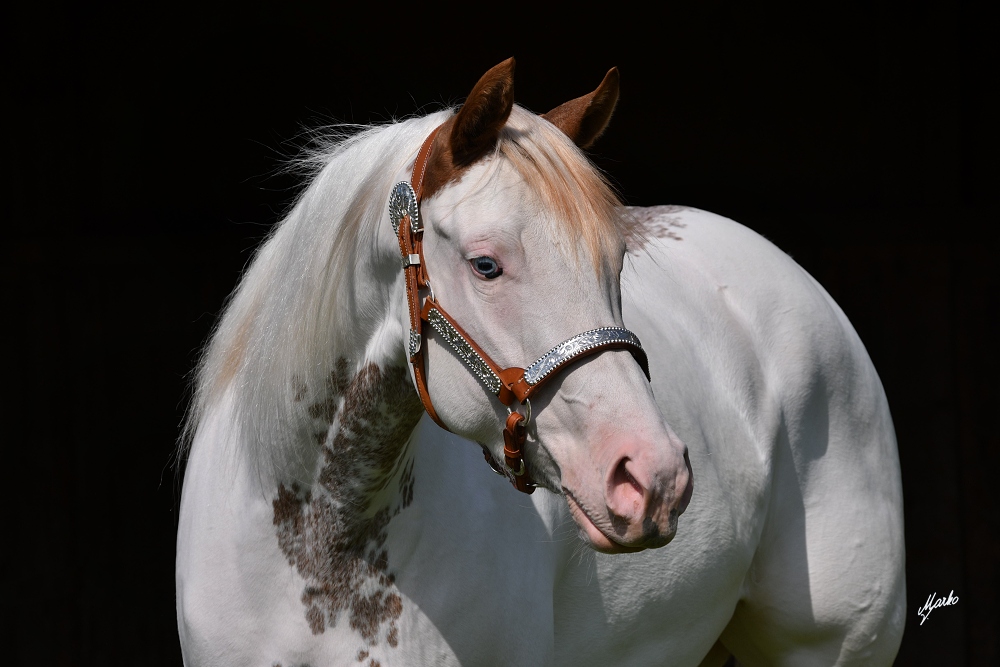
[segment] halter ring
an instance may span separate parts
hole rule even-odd
[[[532,413],[530,399],[526,398],[523,405],[526,405],[526,412],[521,423],[523,424],[524,428],[527,428],[530,422]],[[513,414],[515,411],[511,406],[507,406],[508,415]]]
[[[489,466],[494,473],[503,477],[508,476],[499,467],[492,455],[484,446],[483,450],[487,463],[488,461]]]

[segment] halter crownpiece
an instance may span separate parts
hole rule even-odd
[[[410,183],[402,182],[393,187],[389,200],[389,217],[399,244],[405,278],[410,324],[409,338],[407,344],[418,394],[427,413],[441,427],[448,430],[434,410],[427,387],[422,343],[423,323],[427,322],[451,348],[482,385],[509,409],[503,433],[505,467],[501,468],[484,446],[485,458],[494,471],[507,477],[518,490],[530,494],[535,487],[524,467],[523,447],[531,414],[529,397],[559,370],[584,357],[611,349],[625,349],[631,353],[649,380],[648,360],[637,336],[626,328],[615,326],[597,328],[578,334],[555,346],[526,368],[512,367],[502,370],[436,301],[428,279],[423,259],[420,208],[423,178],[439,125],[425,140],[417,154]],[[510,407],[516,402],[526,406],[527,412],[523,415]],[[420,289],[428,291],[421,304]]]

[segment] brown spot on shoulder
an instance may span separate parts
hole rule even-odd
[[[679,241],[684,239],[675,231],[687,227],[681,217],[681,213],[690,207],[675,205],[662,205],[651,207],[626,207],[627,212],[645,233],[635,235],[628,243],[628,252],[635,254],[642,250],[650,238],[664,238]]]
[[[325,629],[325,619],[322,611],[317,606],[313,605],[306,610],[306,618],[311,630],[313,634],[317,635],[323,633]]]
[[[339,402],[350,385],[351,376],[345,359],[341,358],[336,361],[335,367],[327,378],[325,384],[325,392],[306,408],[311,418],[321,420],[326,426],[331,425],[338,413]]]
[[[371,363],[350,376],[346,360],[338,360],[322,396],[314,396],[307,410],[313,419],[329,420],[328,435],[323,441],[323,462],[314,488],[304,491],[296,485],[280,484],[272,506],[279,547],[307,584],[301,597],[310,630],[317,635],[336,624],[341,615],[371,648],[384,639],[392,648],[399,644],[399,630],[396,624],[403,607],[385,547],[390,519],[413,501],[413,460],[403,455],[403,449],[423,410],[405,368],[382,369]],[[398,491],[394,506],[364,509],[372,495],[398,477]]]

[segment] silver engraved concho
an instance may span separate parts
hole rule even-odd
[[[391,192],[389,200],[389,214],[394,233],[398,236],[399,226],[405,217],[409,215],[411,230],[415,235],[420,228],[419,212],[416,195],[410,183],[404,181],[395,185]]]
[[[630,331],[621,327],[603,327],[581,333],[557,345],[525,369],[524,378],[529,385],[535,385],[547,375],[567,360],[591,349],[614,343],[628,343],[641,349],[641,344],[638,338]]]

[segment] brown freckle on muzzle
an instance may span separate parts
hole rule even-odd
[[[660,534],[660,528],[652,518],[647,516],[643,521],[643,540],[646,542],[658,541]],[[673,519],[673,514],[675,514],[676,510],[672,510],[672,521]]]

